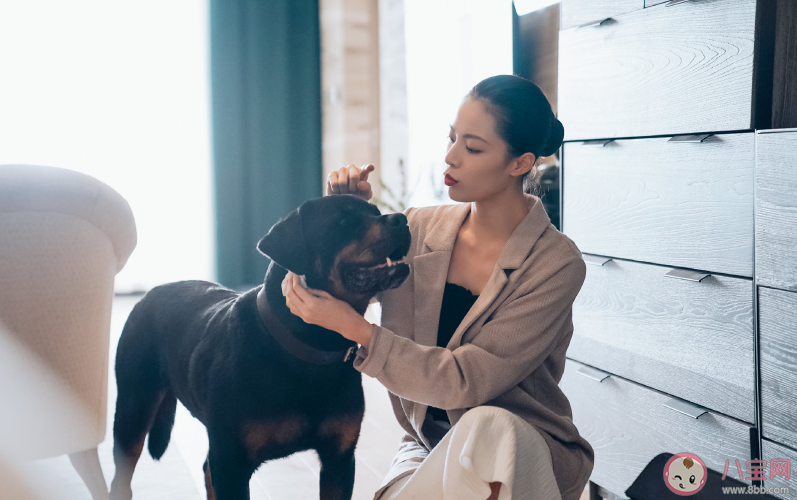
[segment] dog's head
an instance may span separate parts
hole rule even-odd
[[[382,215],[377,207],[354,195],[332,195],[308,200],[274,225],[258,244],[258,250],[279,265],[299,275],[305,275],[308,287],[326,291],[337,298],[353,304],[368,300],[379,292],[400,286],[409,274],[409,265],[400,261],[409,251],[411,237],[406,217],[402,214]]]

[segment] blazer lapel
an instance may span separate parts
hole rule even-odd
[[[456,204],[428,228],[421,253],[415,256],[412,263],[413,270],[414,302],[414,340],[418,345],[436,346],[442,299],[453,247],[462,224],[470,209],[470,203]],[[428,406],[420,403],[412,403],[412,424],[419,436],[426,442],[421,429]],[[426,446],[430,445],[427,441]]]
[[[418,344],[428,346],[437,346],[437,335],[444,288],[451,256],[451,251],[442,250],[415,256],[413,260],[414,284],[414,307],[415,311],[414,324],[414,341]]]

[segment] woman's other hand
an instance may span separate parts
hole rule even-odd
[[[286,304],[291,312],[302,319],[305,323],[317,325],[339,333],[346,338],[367,347],[370,343],[372,324],[355,311],[348,303],[340,300],[321,290],[303,287],[301,277],[289,271],[282,282],[282,292],[286,299]]]
[[[362,169],[353,164],[348,165],[330,173],[328,177],[327,190],[327,195],[338,194],[353,194],[367,201],[373,196],[371,185],[368,181],[368,175],[375,170],[375,166],[372,164],[365,165]]]

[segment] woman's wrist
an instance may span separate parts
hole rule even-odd
[[[351,335],[347,338],[363,346],[367,349],[370,345],[372,334],[373,325],[361,316],[357,315],[357,320],[351,331]]]

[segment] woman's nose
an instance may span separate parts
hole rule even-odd
[[[445,156],[444,160],[446,164],[450,166],[454,166],[455,161],[455,157],[453,145],[448,149],[446,156],[445,154]]]

